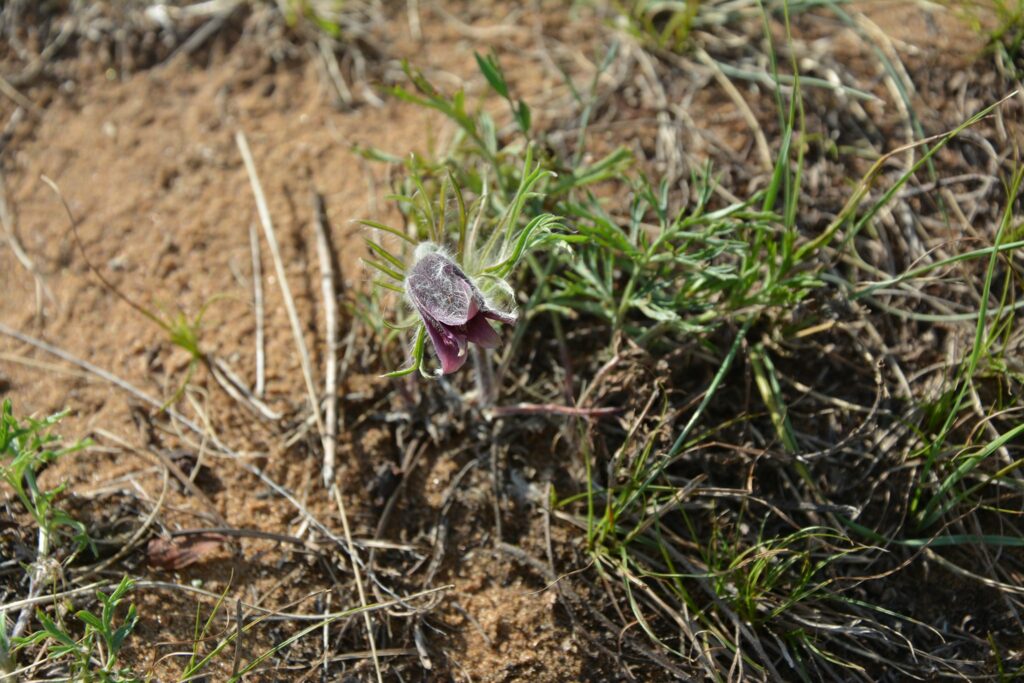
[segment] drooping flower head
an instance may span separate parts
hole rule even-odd
[[[387,373],[385,377],[400,377],[419,371],[424,377],[434,378],[457,371],[465,364],[471,343],[486,348],[497,347],[501,337],[488,320],[511,325],[516,324],[515,295],[508,281],[514,268],[529,250],[548,244],[562,244],[564,228],[557,217],[547,212],[521,221],[529,200],[544,196],[533,189],[542,179],[554,175],[533,162],[533,146],[527,148],[518,190],[498,206],[492,205],[486,183],[475,200],[468,204],[452,170],[445,168],[437,195],[428,192],[418,173],[411,176],[415,192],[397,197],[408,209],[411,224],[401,230],[373,221],[359,221],[367,226],[404,242],[398,252],[371,238],[365,240],[372,254],[363,261],[386,277],[373,282],[385,290],[405,295],[419,320],[404,320],[392,328],[416,328],[410,366]],[[426,370],[424,363],[426,340],[429,336],[441,365],[434,373]]]
[[[416,246],[413,267],[406,274],[404,291],[422,319],[441,364],[441,374],[456,372],[466,362],[469,342],[485,348],[497,347],[500,338],[487,319],[510,325],[516,324],[516,314],[501,312],[490,306],[479,289],[455,262],[433,244],[428,242]]]

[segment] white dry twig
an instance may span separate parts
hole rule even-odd
[[[250,223],[249,231],[252,261],[253,299],[256,326],[255,333],[256,382],[253,392],[256,397],[263,399],[265,390],[265,354],[264,331],[264,309],[262,279],[262,270],[260,244],[255,224]]]
[[[215,379],[228,395],[241,404],[247,406],[257,414],[268,420],[273,421],[281,419],[282,415],[268,406],[246,387],[244,383],[221,358],[211,357],[209,367]]]
[[[337,399],[338,360],[337,355],[338,342],[338,314],[333,271],[322,197],[314,191],[313,200],[314,223],[321,275],[321,282],[325,313],[326,348],[324,401],[325,405],[325,431],[321,434],[324,449],[323,470],[324,487],[329,488],[333,482],[336,463],[338,424]]]
[[[316,43],[328,76],[335,88],[339,104],[344,107],[351,107],[354,101],[351,91],[345,81],[332,46],[329,40],[323,38]]]

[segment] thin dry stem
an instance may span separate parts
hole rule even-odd
[[[209,437],[218,448],[225,454],[233,454],[233,451],[223,444],[214,434],[210,434],[202,428],[170,407],[166,407],[154,398],[146,394],[126,381],[99,367],[78,358],[63,350],[48,343],[13,329],[0,322],[0,333],[54,355],[87,371],[116,386],[159,411],[165,412],[193,432],[201,437]]]
[[[265,358],[264,321],[265,313],[263,295],[261,250],[258,234],[255,224],[249,223],[249,233],[251,253],[253,289],[253,303],[255,315],[255,333],[254,340],[255,348],[256,382],[253,392],[256,397],[263,399],[265,391]]]
[[[362,575],[360,568],[360,561],[353,543],[344,503],[337,485],[333,484],[331,489],[338,508],[342,523],[348,550],[350,556],[361,607],[365,608],[363,612],[367,634],[378,683],[384,683],[376,648],[373,626],[369,613],[366,609],[368,604],[366,598]]]
[[[7,611],[49,603],[85,594],[91,594],[98,590],[106,590],[117,584],[109,581],[98,581],[87,585],[32,598],[27,598],[1,605],[0,610]],[[267,616],[267,620],[284,621],[304,621],[308,622],[343,618],[349,615],[350,610],[339,611],[325,614],[317,612],[312,613],[288,612],[262,607],[242,601],[242,605],[248,611],[257,612]],[[136,580],[133,587],[138,590],[166,590],[188,593],[218,602],[223,600],[222,594],[200,588],[187,583],[175,583],[167,581],[145,580]],[[423,590],[398,598],[367,606],[366,611],[379,611],[423,597],[450,590],[454,587],[449,584]]]
[[[268,406],[246,387],[242,381],[221,358],[209,358],[209,368],[214,378],[224,391],[232,398],[267,420],[274,421],[281,419],[282,415]]]
[[[338,96],[338,100],[339,104],[345,107],[351,107],[353,103],[354,99],[350,89],[345,81],[331,42],[326,38],[322,38],[316,43],[324,63],[325,68]]]
[[[37,117],[41,116],[42,110],[33,102],[20,92],[5,78],[0,75],[0,93],[6,96],[17,105],[30,112]]]
[[[257,173],[252,155],[246,137],[241,130],[236,132],[235,139],[247,171],[264,234],[270,250],[299,355],[310,408],[313,412],[320,437],[326,432],[319,409],[319,404],[312,376],[312,366],[302,331],[302,327],[289,286],[283,261],[281,256],[266,200]]]
[[[321,433],[324,451],[323,468],[323,480],[325,487],[329,488],[333,484],[335,471],[338,427],[337,397],[338,365],[337,351],[338,347],[338,314],[333,270],[322,197],[314,191],[313,198],[314,223],[321,276],[321,281],[325,318],[326,349],[325,374],[325,430]]]
[[[52,292],[45,282],[37,266],[24,249],[17,237],[14,221],[14,217],[8,201],[5,179],[0,171],[0,224],[3,228],[7,242],[16,258],[27,271],[32,275],[35,285],[36,309],[37,319],[41,321],[44,312],[43,305],[43,295],[53,304],[56,305],[56,300]]]

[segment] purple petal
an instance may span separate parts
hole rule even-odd
[[[483,315],[476,315],[465,326],[467,340],[485,348],[494,348],[499,344],[500,338],[497,332],[492,328]]]
[[[442,324],[431,320],[424,316],[425,325],[441,365],[442,374],[450,374],[460,369],[467,359],[466,346],[466,336],[454,331]]]

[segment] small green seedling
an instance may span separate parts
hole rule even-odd
[[[32,518],[43,538],[40,544],[41,555],[48,555],[55,542],[62,538],[71,542],[73,556],[90,545],[85,526],[56,505],[56,501],[65,488],[63,484],[51,489],[40,488],[37,475],[46,465],[68,454],[85,448],[90,443],[83,441],[64,448],[60,444],[60,437],[49,432],[67,413],[58,413],[41,420],[26,418],[24,423],[13,416],[11,401],[7,398],[0,407],[0,480],[10,487],[19,503]]]
[[[126,575],[110,595],[98,590],[95,595],[101,606],[100,615],[84,609],[75,612],[75,616],[83,627],[82,635],[76,638],[71,635],[68,628],[59,618],[55,620],[42,611],[37,611],[36,616],[42,628],[29,636],[15,640],[15,647],[20,648],[43,644],[47,644],[48,658],[52,661],[66,660],[70,680],[103,683],[124,683],[140,680],[130,669],[119,665],[118,658],[125,641],[138,622],[138,615],[134,604],[129,604],[123,619],[117,624],[115,620],[117,609],[134,586],[133,582]]]

